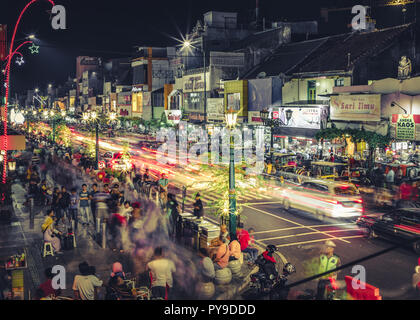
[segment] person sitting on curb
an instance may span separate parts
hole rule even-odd
[[[217,242],[216,243],[216,247],[215,254],[213,257],[213,262],[215,270],[220,270],[227,267],[229,260],[229,258],[230,254],[228,245],[222,242],[223,241],[219,238]]]
[[[241,246],[241,251],[250,255],[250,259],[249,264],[254,264],[258,256],[258,249],[251,246],[252,245],[254,241],[252,237],[251,236],[254,231],[254,229],[249,227],[248,231],[244,229],[243,228],[243,223],[240,223],[237,229],[237,238]]]
[[[240,260],[241,252],[241,248],[240,243],[236,240],[234,240],[230,242],[229,247],[230,254],[229,259],[229,261]]]

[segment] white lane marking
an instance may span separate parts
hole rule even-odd
[[[302,244],[306,244],[320,242],[321,242],[333,239],[331,238],[323,238],[325,239],[320,239],[307,241],[291,243],[286,244],[276,245],[276,247],[282,247],[293,246]],[[359,235],[357,236],[350,236],[334,238],[335,239],[339,240],[348,239],[359,238],[364,237],[363,235]]]
[[[263,210],[258,209],[247,205],[244,205],[244,207],[247,207],[256,211],[258,211],[266,215],[268,215],[278,219],[281,220],[285,221],[298,226],[305,227],[310,230],[315,231],[322,234],[326,235],[330,237],[330,240],[335,239],[339,240],[346,243],[350,243],[349,241],[345,240],[340,238],[340,239],[330,235],[329,234],[315,229],[293,221],[285,218],[280,217],[276,215],[270,213]]]
[[[306,228],[306,226],[297,226],[295,227],[283,228],[279,229],[275,229],[271,230],[254,232],[254,234],[258,234],[275,232],[291,230],[297,229]],[[349,223],[341,223],[337,224],[319,225],[310,225],[310,227],[314,228],[327,227],[332,226],[353,225],[355,224]]]
[[[319,234],[319,232],[306,232],[308,233],[304,233],[289,235],[281,236],[277,237],[273,237],[261,239],[258,240],[262,241],[273,240],[278,239],[282,239],[286,238],[303,236],[317,234]],[[329,233],[348,232],[356,230],[358,230],[358,228],[353,228],[355,229],[336,230],[330,231],[326,231]]]

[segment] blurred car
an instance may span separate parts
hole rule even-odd
[[[356,224],[365,231],[365,233],[368,237],[375,238],[381,238],[390,240],[410,247],[418,254],[420,254],[420,208],[406,208],[402,209],[398,209],[392,212],[379,216],[369,216],[365,215],[356,220]]]
[[[323,221],[325,217],[340,218],[354,218],[359,217],[364,213],[363,201],[357,189],[354,185],[346,183],[323,180],[311,180],[298,185],[288,184],[288,186],[282,189],[283,205],[286,210],[292,208],[301,210],[315,215],[319,219]]]

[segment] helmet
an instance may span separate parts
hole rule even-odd
[[[270,253],[275,253],[273,252],[277,251],[277,249],[275,245],[268,245],[266,248],[266,250]]]
[[[283,268],[283,273],[287,274],[291,274],[295,272],[296,272],[296,268],[290,263],[286,263],[284,267]]]

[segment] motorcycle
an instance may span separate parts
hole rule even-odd
[[[279,274],[276,269],[277,262],[273,257],[273,255],[278,249],[273,245],[268,245],[265,252],[260,255],[255,262],[259,269],[255,274],[251,275],[250,280],[250,287],[249,292],[253,292],[255,295],[262,296],[267,296],[268,294],[270,300],[286,300],[290,291],[286,286],[288,280],[288,276],[297,271],[295,268],[290,262],[285,264],[282,270],[282,274]]]

